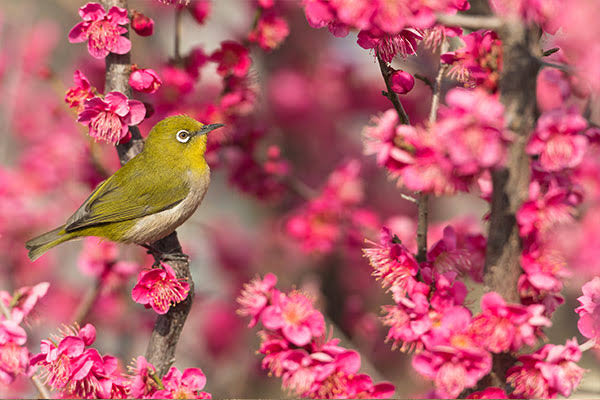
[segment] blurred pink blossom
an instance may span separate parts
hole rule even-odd
[[[171,367],[167,373],[162,379],[164,389],[160,389],[153,394],[152,398],[159,399],[178,399],[182,398],[201,399],[211,399],[212,397],[210,393],[200,391],[204,388],[206,382],[206,378],[203,372],[198,368],[189,368],[181,372],[175,367]]]
[[[79,113],[78,122],[88,126],[90,136],[97,140],[101,140],[110,143],[117,143],[127,137],[130,125],[137,125],[144,119],[146,112],[144,105],[140,101],[128,99],[124,94],[115,91],[105,95],[104,98],[96,97],[89,99],[85,102],[84,109]]]
[[[161,262],[161,266],[147,270],[141,271],[138,277],[138,281],[132,291],[132,297],[135,302],[142,304],[147,308],[153,308],[156,313],[161,314],[166,314],[170,307],[184,300],[187,296],[190,289],[189,283],[177,278],[172,267],[165,263]]]
[[[19,374],[26,373],[29,369],[29,352],[24,345],[27,339],[27,335],[24,329],[16,321],[10,320],[2,320],[0,323],[0,383],[7,385],[11,384]]]
[[[289,26],[285,19],[273,13],[263,13],[257,23],[255,29],[250,32],[248,38],[249,41],[258,43],[263,50],[268,51],[273,50],[280,46],[281,44],[289,34]]]
[[[138,356],[135,362],[135,366],[131,368],[131,373],[128,385],[128,394],[133,398],[152,398],[159,388],[159,384],[155,379],[156,370],[154,366],[146,360],[145,356]]]
[[[221,76],[233,75],[239,77],[245,76],[248,72],[251,65],[251,61],[248,49],[237,42],[233,41],[223,41],[221,45],[220,49],[214,51],[210,56],[210,60],[218,64],[217,71]]]
[[[83,21],[74,26],[69,33],[68,37],[70,43],[77,43],[88,41],[88,50],[91,55],[96,58],[104,58],[111,52],[118,54],[125,54],[129,52],[131,48],[131,43],[129,39],[121,35],[128,31],[125,27],[120,25],[125,25],[129,23],[126,9],[114,6],[106,13],[101,4],[90,2],[79,9],[79,15],[82,17]]]
[[[504,390],[497,387],[488,387],[482,391],[472,392],[466,399],[508,399],[507,395]]]
[[[582,304],[574,310],[579,315],[578,328],[582,335],[590,339],[594,339],[598,342],[600,338],[600,277],[596,277],[582,286],[583,296],[578,297],[578,301]]]
[[[188,6],[187,10],[188,9],[190,13],[197,22],[199,24],[204,24],[208,16],[211,12],[212,5],[211,1],[207,0],[192,0]]]
[[[73,77],[75,84],[75,86],[69,88],[66,93],[65,97],[65,101],[69,106],[71,108],[76,108],[79,113],[83,110],[85,101],[90,98],[94,97],[96,88],[92,87],[89,81],[85,75],[80,71],[76,70]]]
[[[30,287],[29,286],[21,287],[12,294],[5,291],[0,291],[0,299],[10,311],[10,319],[19,325],[27,317],[41,298],[45,296],[50,285],[48,282],[43,282]]]
[[[150,93],[155,93],[159,89],[162,84],[162,81],[156,72],[152,69],[143,69],[139,68],[134,64],[132,67],[132,72],[129,78],[129,85],[134,89],[141,92]]]

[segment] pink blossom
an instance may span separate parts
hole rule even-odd
[[[483,279],[483,271],[485,259],[485,253],[486,241],[482,234],[473,234],[458,232],[451,226],[446,226],[443,231],[443,238],[437,242],[433,244],[427,254],[427,261],[432,262],[436,271],[443,272],[453,271],[463,274],[468,274],[474,281],[481,282]]]
[[[535,182],[530,185],[529,196],[530,200],[524,202],[517,213],[516,217],[519,227],[519,232],[521,237],[526,237],[530,235],[546,234],[552,228],[558,225],[570,222],[573,218],[574,208],[569,199],[569,193],[565,190],[561,188],[551,187],[547,192],[542,194],[538,183]]]
[[[153,394],[152,398],[159,399],[177,399],[181,398],[204,399],[211,399],[212,397],[210,393],[200,391],[204,388],[206,382],[206,378],[203,372],[197,368],[189,368],[181,372],[175,367],[171,367],[167,373],[162,379],[164,388],[157,391]]]
[[[579,315],[578,328],[582,335],[590,339],[594,339],[598,340],[600,336],[600,277],[596,277],[582,286],[583,295],[577,299],[582,304],[574,310]]]
[[[242,45],[234,41],[225,41],[221,43],[221,48],[212,53],[210,57],[211,61],[218,63],[217,71],[221,76],[233,75],[239,77],[245,76],[249,71],[251,64],[251,60],[249,54],[248,49]]]
[[[406,56],[416,54],[418,41],[423,39],[422,33],[414,29],[405,29],[394,35],[388,35],[376,29],[368,31],[359,31],[357,43],[363,48],[368,49],[374,49],[375,55],[380,56],[383,61],[390,63],[396,55]]]
[[[543,69],[538,73],[536,88],[536,96],[538,107],[542,113],[553,110],[559,109],[565,106],[567,99],[571,96],[572,92],[567,74],[561,71],[553,69]]]
[[[542,326],[551,326],[551,321],[542,315],[544,307],[540,305],[523,306],[519,304],[507,304],[501,296],[495,292],[488,292],[481,299],[481,314],[473,318],[472,324],[470,329],[488,350],[495,353],[501,353],[507,351],[518,351],[523,345],[534,346]]]
[[[257,323],[262,313],[269,303],[271,296],[277,292],[274,288],[277,282],[277,277],[271,273],[266,274],[262,280],[258,277],[246,284],[245,284],[237,301],[240,305],[239,314],[245,316],[250,316],[251,318],[248,327],[254,327]]]
[[[289,27],[285,19],[273,13],[268,13],[261,16],[256,25],[255,29],[250,32],[248,38],[249,41],[258,43],[263,50],[268,51],[276,49],[285,39],[289,34]]]
[[[527,398],[554,398],[559,394],[568,398],[578,385],[583,375],[584,370],[576,364],[581,359],[581,353],[576,339],[568,340],[565,345],[559,345],[547,344],[533,354],[523,355],[518,358],[522,365],[510,368],[507,372],[507,382],[514,386],[513,396]]]
[[[128,389],[128,394],[133,398],[152,398],[155,393],[159,390],[159,386],[155,379],[156,369],[151,363],[147,362],[146,358],[140,355],[136,360],[136,365],[132,369],[132,373],[129,380]]]
[[[422,272],[425,283],[432,285],[434,285],[435,289],[430,300],[432,308],[442,313],[449,308],[458,305],[462,305],[467,295],[467,290],[466,286],[463,282],[456,280],[457,276],[457,272],[451,272],[439,273],[434,270],[429,272],[427,268],[423,268]]]
[[[497,387],[488,387],[482,391],[474,392],[469,395],[466,399],[508,399],[507,395],[504,390]]]
[[[499,15],[505,17],[517,17],[528,23],[534,23],[542,26],[545,31],[553,35],[557,29],[555,20],[562,8],[560,7],[561,3],[556,0],[490,0],[490,4],[494,12]]]
[[[11,384],[19,374],[26,373],[29,368],[29,352],[24,345],[27,339],[26,331],[15,321],[9,320],[4,320],[0,322],[0,382],[5,385]]]
[[[495,32],[491,31],[476,31],[461,37],[465,43],[464,47],[460,48],[453,52],[442,55],[442,62],[452,65],[448,74],[471,87],[479,87],[493,93],[497,91],[502,65],[502,51],[501,42]]]
[[[177,278],[172,267],[165,263],[161,263],[161,267],[154,268],[140,272],[137,283],[132,291],[132,297],[135,302],[142,304],[147,308],[152,308],[159,314],[166,314],[170,307],[184,300],[187,296],[191,286],[183,280]]]
[[[153,34],[154,28],[154,23],[153,19],[141,13],[136,10],[133,10],[133,14],[131,24],[132,29],[139,35],[143,37],[150,36]]]
[[[105,95],[104,99],[97,97],[86,100],[83,111],[79,112],[78,121],[89,127],[89,131],[90,136],[97,140],[101,140],[111,143],[117,143],[128,136],[128,126],[139,124],[144,119],[146,111],[145,106],[140,101],[128,99],[124,94],[115,91]]]
[[[150,93],[155,93],[159,89],[162,84],[162,81],[158,75],[154,70],[150,69],[140,69],[134,64],[132,67],[132,72],[129,78],[129,85],[134,89],[141,92]]]
[[[88,41],[88,50],[91,55],[96,58],[105,58],[110,52],[118,54],[125,54],[129,52],[131,48],[131,44],[130,40],[121,35],[128,31],[125,27],[120,25],[125,25],[129,23],[126,9],[114,6],[107,13],[99,3],[88,3],[79,9],[79,15],[82,17],[83,21],[74,26],[69,33],[68,37],[70,43],[78,43]]]
[[[85,75],[80,71],[76,70],[73,77],[75,84],[75,86],[70,87],[66,93],[65,97],[65,101],[69,106],[71,108],[77,108],[80,113],[84,106],[85,101],[90,98],[94,97],[95,88],[92,87],[89,81]]]
[[[20,288],[12,294],[5,291],[0,291],[0,299],[10,311],[10,319],[19,325],[27,317],[41,298],[45,296],[50,285],[48,282],[43,282],[30,287],[26,286]]]
[[[393,288],[398,291],[405,291],[409,283],[416,275],[419,269],[418,264],[413,256],[394,234],[392,237],[390,229],[383,227],[380,236],[380,243],[368,242],[375,247],[363,249],[363,253],[369,260],[369,262],[374,269],[373,274],[377,280],[381,280],[381,285],[385,288]]]
[[[197,22],[199,24],[204,24],[208,15],[210,14],[212,5],[211,1],[205,0],[192,0],[190,4],[188,5],[188,9],[190,13]]]
[[[278,293],[273,296],[271,300],[271,305],[267,306],[261,315],[261,321],[266,328],[272,330],[276,330],[280,329],[284,337],[292,343],[298,346],[305,346],[314,338],[321,337],[325,332],[325,324],[322,314],[313,308],[312,300],[298,292],[293,292],[288,295],[282,293]]]
[[[405,94],[409,92],[413,89],[415,81],[413,76],[409,73],[405,71],[401,70],[395,70],[392,74],[390,79],[391,87],[393,91],[399,94]]]
[[[102,279],[104,287],[108,288],[112,285],[125,282],[130,277],[139,270],[136,263],[118,260],[118,249],[115,243],[106,241],[100,241],[94,237],[89,237],[84,240],[84,247],[78,258],[78,266],[83,273],[97,278]]]
[[[538,120],[536,128],[527,146],[527,153],[533,155],[539,156],[539,161],[542,168],[548,171],[558,171],[567,168],[573,168],[581,163],[588,144],[587,138],[582,134],[587,125],[585,119],[575,110],[566,111],[560,110],[545,112]]]
[[[479,380],[487,374],[491,369],[492,363],[492,359],[490,354],[476,347],[462,348],[440,345],[416,355],[413,359],[412,365],[415,370],[427,378],[435,382],[436,390],[442,397],[456,398],[463,390],[475,386]]]

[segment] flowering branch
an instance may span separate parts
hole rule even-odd
[[[448,26],[459,27],[473,31],[483,29],[496,31],[502,27],[503,21],[499,18],[495,16],[475,15],[468,15],[458,14],[452,15],[444,13],[441,13],[436,16],[437,23]]]
[[[410,120],[408,115],[404,109],[398,97],[392,89],[391,86],[391,76],[392,72],[390,66],[383,60],[379,54],[377,54],[377,59],[379,63],[380,69],[386,85],[387,91],[383,93],[392,103],[397,112],[399,117],[402,124],[408,125],[410,124]]]
[[[174,360],[176,346],[188,314],[191,308],[193,296],[193,284],[189,268],[189,262],[183,253],[175,231],[168,236],[152,244],[152,248],[157,251],[159,256],[169,255],[176,259],[168,262],[176,273],[177,278],[187,281],[191,287],[185,300],[170,308],[166,314],[158,316],[146,351],[146,357],[149,362],[154,365],[159,376],[163,376],[169,369]],[[120,55],[111,53],[106,58],[106,75],[105,92],[118,91],[131,98],[131,89],[128,82],[131,69],[130,53]],[[137,127],[130,127],[131,141],[117,145],[117,150],[122,165],[128,161],[141,151],[143,147],[143,140]],[[103,0],[103,5],[107,10],[114,6],[127,8],[127,0]]]

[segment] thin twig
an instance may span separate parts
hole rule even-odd
[[[495,31],[500,29],[503,25],[503,21],[499,18],[495,16],[475,15],[471,15],[457,14],[453,15],[447,14],[437,14],[436,19],[438,24],[449,26],[459,27],[473,31],[482,29]]]
[[[41,382],[37,376],[31,375],[30,379],[38,391],[41,398],[46,399],[50,399],[51,397],[49,392],[45,385]],[[0,301],[0,311],[7,320],[12,320],[10,311],[3,301]]]
[[[416,204],[418,201],[415,197],[402,193],[401,192],[400,197],[403,199]]]
[[[176,64],[179,64],[181,60],[181,49],[182,23],[182,14],[183,8],[176,7],[175,10],[174,46],[174,59]]]
[[[89,288],[80,304],[75,313],[73,320],[77,325],[82,325],[84,321],[87,317],[95,303],[101,292],[103,280],[99,277],[94,284],[94,285]]]
[[[569,65],[550,62],[541,59],[537,61],[539,61],[542,67],[554,68],[559,70],[570,74],[574,72],[573,68]]]
[[[379,63],[380,69],[386,85],[387,91],[382,92],[383,95],[388,98],[393,105],[397,112],[399,117],[402,124],[408,125],[410,124],[410,120],[408,115],[404,109],[396,93],[392,90],[391,85],[391,78],[392,70],[390,66],[377,54],[377,59]]]
[[[580,351],[583,352],[587,351],[595,347],[596,345],[596,339],[594,338],[595,339],[591,339],[585,342],[580,345],[579,346]]]

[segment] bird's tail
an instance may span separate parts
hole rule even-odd
[[[28,256],[31,261],[35,261],[46,252],[57,245],[71,239],[71,235],[66,234],[64,230],[64,225],[45,233],[26,242],[25,247],[29,251]]]

